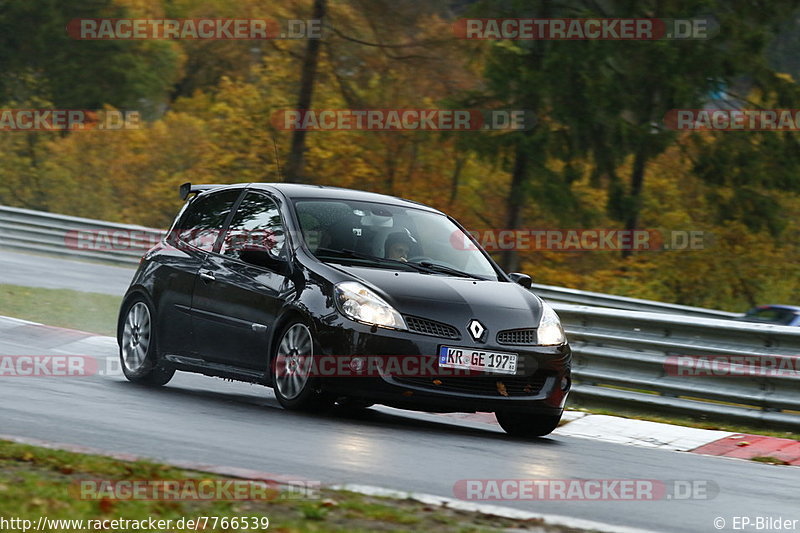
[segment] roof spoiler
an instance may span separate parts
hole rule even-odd
[[[190,195],[195,195],[208,190],[215,188],[225,186],[218,184],[206,184],[194,185],[189,182],[182,184],[179,188],[179,194],[181,199],[185,201]]]

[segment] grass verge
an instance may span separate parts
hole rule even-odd
[[[111,336],[115,335],[116,323],[121,297],[63,289],[34,288],[7,284],[0,284],[0,314],[60,327],[71,328]]]
[[[789,465],[789,463],[780,459],[770,456],[758,456],[751,458],[751,461],[764,463],[768,464],[783,465]]]
[[[147,462],[128,462],[106,457],[54,450],[0,440],[0,517],[7,519],[31,520],[34,525],[43,516],[50,520],[140,520],[149,518],[178,520],[200,517],[266,517],[270,520],[268,530],[286,533],[303,532],[395,532],[496,532],[507,528],[547,533],[566,533],[580,530],[545,524],[540,520],[514,520],[430,505],[413,501],[366,496],[351,492],[322,489],[310,499],[287,498],[285,491],[268,499],[249,501],[164,501],[92,499],[81,499],[77,487],[80,480],[224,480],[228,478]],[[245,531],[244,527],[224,528],[207,526],[203,531]],[[75,531],[79,529],[56,529],[52,531]],[[169,531],[184,531],[174,526]],[[264,530],[260,525],[250,531]]]

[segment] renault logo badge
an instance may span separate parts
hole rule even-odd
[[[486,328],[478,320],[474,319],[470,321],[468,326],[468,330],[471,335],[475,341],[482,342],[484,336],[486,332]]]

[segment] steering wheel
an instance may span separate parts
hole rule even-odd
[[[433,262],[433,261],[430,257],[424,256],[416,256],[408,258],[408,262],[419,263],[424,261],[427,262]]]

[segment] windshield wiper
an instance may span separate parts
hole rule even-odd
[[[447,273],[455,276],[466,277],[486,281],[486,278],[451,267],[437,263],[433,263],[428,261],[423,261],[416,264],[430,271],[438,273]]]
[[[485,278],[441,264],[424,261],[418,263],[410,262],[376,256],[349,249],[345,249],[339,250],[327,248],[317,248],[315,255],[320,252],[324,254],[334,255],[341,258],[351,258],[367,260],[380,264],[406,267],[424,273],[442,273],[462,277],[468,277],[485,281]]]
[[[420,270],[414,265],[403,261],[381,257],[363,253],[348,249],[339,250],[327,248],[317,248],[315,255],[321,252],[322,254],[333,255],[343,258],[350,258],[361,259],[375,262],[381,264],[396,266],[398,265],[406,267],[410,267],[415,270]]]

